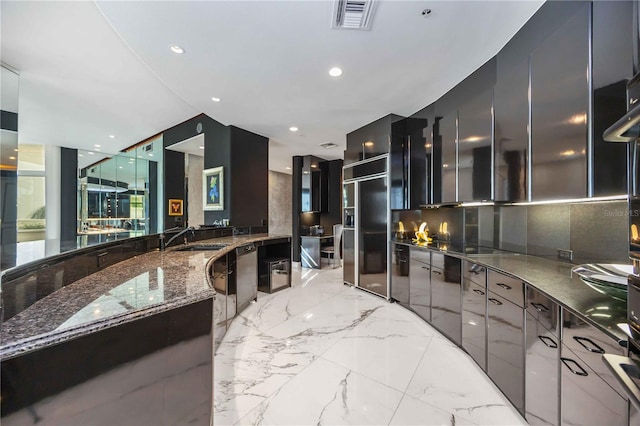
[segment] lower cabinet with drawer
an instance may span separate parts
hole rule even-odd
[[[490,377],[513,404],[518,411],[524,415],[524,317],[524,283],[489,269],[488,274],[488,293],[487,304],[488,322],[487,345],[487,371]]]
[[[559,425],[559,378],[560,344],[558,323],[559,313],[559,306],[540,292],[528,285],[527,290],[526,328],[525,387],[525,417],[530,425]]]
[[[561,356],[561,423],[569,425],[628,425],[628,401],[613,375],[602,360],[602,354],[609,353],[619,355],[623,355],[626,351],[612,339],[594,327],[563,309],[562,347]]]
[[[431,322],[431,292],[430,259],[431,253],[428,251],[412,247],[410,251],[409,296],[410,308],[425,321]]]
[[[487,309],[486,268],[478,264],[464,260],[462,268],[463,274],[462,319],[462,346],[478,364],[482,369],[486,371],[486,315]]]

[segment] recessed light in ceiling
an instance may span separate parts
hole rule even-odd
[[[334,143],[329,142],[319,145],[322,147],[326,149],[337,147],[338,145]]]
[[[79,157],[84,157],[84,155],[82,154],[78,154]]]
[[[89,155],[94,155],[94,152],[88,152]]]
[[[96,148],[100,148],[102,146],[99,144],[94,144],[95,149]]]
[[[372,147],[374,146],[374,142],[370,141],[366,141],[368,142],[364,142],[363,145],[366,147]]]
[[[299,129],[297,127],[293,126],[288,129],[292,132],[297,132]]]
[[[178,45],[174,44],[173,44],[169,46],[169,47],[172,52],[178,54],[182,54],[186,51],[183,48]]]
[[[329,70],[329,72],[330,76],[334,77],[338,77],[342,75],[343,73],[342,69],[337,67],[334,67]]]
[[[94,148],[94,151],[96,151],[100,152],[102,150],[99,148]]]
[[[206,148],[203,146],[199,146],[199,150],[200,149],[204,150]]]
[[[151,153],[147,154],[152,157],[154,155]]]
[[[18,152],[19,151],[16,147],[14,150],[14,152]]]
[[[119,166],[119,169],[123,169],[123,166]]]
[[[14,160],[17,158],[14,156],[10,156],[9,158],[10,160]]]
[[[213,102],[220,102],[221,100],[221,99],[217,97],[213,97],[211,98]]]
[[[114,139],[117,137],[114,135],[109,135],[109,138]]]
[[[312,168],[317,168],[317,165],[316,164],[312,164],[311,167]]]
[[[287,170],[291,170],[291,167],[288,166],[284,168]]]

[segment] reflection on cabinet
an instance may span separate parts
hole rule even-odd
[[[457,201],[477,201],[492,199],[492,189],[491,185],[492,175],[492,116],[493,90],[491,89],[460,105],[458,116],[458,156],[457,160],[458,170],[458,196]]]
[[[406,307],[409,307],[410,298],[409,295],[409,283],[410,275],[409,271],[410,267],[409,246],[402,244],[391,243],[392,262],[391,281],[391,297],[397,302]]]
[[[489,270],[488,275],[488,302],[487,306],[488,316],[487,351],[487,372],[492,379],[520,412],[524,413],[524,289],[524,283],[520,282],[502,274]]]
[[[528,100],[529,80],[529,60],[525,59],[515,66],[498,74],[497,82],[494,92],[495,146],[495,199],[501,201],[527,201],[528,194],[527,185],[529,137],[528,133],[529,121],[529,104]]]
[[[590,4],[585,3],[576,14],[536,48],[532,53],[531,76],[532,182],[532,200],[587,197],[587,111],[589,104],[588,70],[589,64],[589,18]]]
[[[431,272],[431,308],[432,324],[459,346],[461,342],[461,259],[451,256],[438,253],[432,253]],[[443,264],[443,268],[439,267]]]
[[[344,154],[344,164],[346,165],[383,154],[389,153],[391,134],[391,124],[404,118],[394,114],[390,114],[347,134],[347,148]]]
[[[326,192],[326,185],[323,185],[323,178],[326,179],[326,175],[323,177],[320,164],[326,160],[312,156],[303,156],[302,175],[301,198],[301,212],[318,212],[326,210],[326,196],[323,197],[323,188]],[[324,205],[321,201],[325,201]]]
[[[235,268],[235,252],[223,256],[215,261],[208,272],[216,293],[214,300],[214,341],[216,350],[225,335],[229,324],[236,314],[236,305],[237,301],[235,276],[234,272]]]
[[[556,425],[559,421],[559,375],[558,377],[560,343],[558,331],[558,322],[559,310],[558,305],[533,288],[527,287],[526,340],[525,404],[526,410],[525,417],[530,425]]]
[[[430,251],[415,248],[411,248],[410,253],[410,308],[418,315],[427,322],[431,322],[431,274],[430,276],[431,255]]]
[[[486,371],[486,321],[487,305],[486,268],[478,264],[467,261],[463,261],[463,288],[462,311],[462,346],[472,357],[482,369]]]

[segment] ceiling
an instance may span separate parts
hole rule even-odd
[[[342,158],[347,133],[389,113],[410,115],[435,100],[496,54],[544,2],[540,1],[377,1],[370,31],[331,29],[333,1],[195,1],[1,2],[1,61],[20,72],[19,143],[39,143],[91,150],[98,144],[102,152],[113,153],[143,140],[202,112],[226,125],[234,125],[270,138],[269,169],[288,174],[292,155],[314,155],[328,159]],[[329,77],[328,70],[337,65],[345,71],[339,78]],[[185,53],[177,56],[168,49],[172,43],[185,48]],[[339,146],[328,150],[319,145],[330,141]],[[425,17],[421,13],[426,7],[433,11]],[[290,126],[300,129],[291,133]]]

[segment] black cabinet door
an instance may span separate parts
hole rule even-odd
[[[494,92],[495,148],[494,174],[495,188],[495,199],[499,201],[526,201],[528,196],[529,116],[529,103],[528,99],[529,83],[529,60],[527,59],[499,74]]]
[[[589,67],[589,23],[590,3],[586,3],[555,32],[532,52],[531,79],[532,184],[532,200],[587,197],[587,116],[589,101],[588,71]]]
[[[410,308],[418,315],[427,322],[431,322],[431,289],[430,266],[430,255],[429,251],[417,249],[411,249],[410,274]]]
[[[491,184],[492,174],[492,116],[493,90],[489,89],[461,105],[458,112],[458,178],[457,182],[458,188],[458,201],[473,201],[488,200],[492,198]]]
[[[431,273],[431,290],[432,324],[441,331],[454,342],[459,345],[461,344],[461,306],[462,302],[461,289],[461,259],[445,255],[443,269],[434,266],[434,262],[432,262]]]
[[[463,283],[462,310],[462,346],[478,364],[482,369],[486,371],[486,306],[487,302],[486,289],[486,281],[484,287],[475,283],[471,280],[464,278]]]
[[[397,302],[406,307],[409,307],[410,300],[409,293],[410,267],[409,245],[391,243],[392,252],[391,291],[391,297]]]
[[[490,377],[520,412],[524,414],[524,310],[501,296],[489,291],[488,296],[488,326],[487,343],[488,349],[487,370]]]
[[[525,363],[526,367],[525,378],[526,387],[525,391],[526,399],[525,404],[526,410],[525,417],[530,425],[557,425],[559,420],[559,376],[558,372],[560,359],[560,341],[556,335],[548,329],[532,315],[527,312],[526,317],[526,356]]]
[[[453,112],[445,117],[442,117],[434,128],[434,141],[436,153],[435,163],[436,161],[441,171],[441,177],[440,200],[435,202],[440,202],[444,203],[451,202],[455,202],[457,198],[456,188],[457,188],[456,170],[457,158],[457,132],[456,128],[457,116],[457,112]],[[434,166],[434,173],[437,171]],[[437,157],[439,152],[440,158]],[[436,135],[435,131],[439,132]]]

